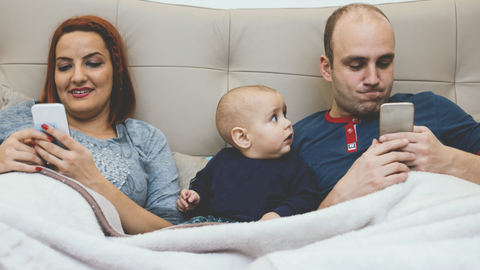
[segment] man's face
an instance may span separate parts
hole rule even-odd
[[[330,113],[332,117],[342,117],[350,115],[365,116],[377,113],[384,102],[388,101],[393,84],[393,70],[395,41],[393,31],[388,21],[379,14],[374,13],[360,14],[356,12],[349,12],[338,21],[332,37],[333,45],[334,62],[331,71],[331,79],[334,97],[334,103]]]

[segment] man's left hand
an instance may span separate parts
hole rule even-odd
[[[452,160],[453,155],[450,154],[452,148],[443,145],[427,127],[421,126],[414,126],[414,132],[405,132],[382,135],[379,139],[381,143],[392,140],[405,138],[408,139],[409,143],[406,147],[399,149],[404,151],[414,153],[417,157],[413,160],[405,162],[406,165],[410,167],[414,171],[423,171],[437,173],[447,173],[448,166],[452,164]]]

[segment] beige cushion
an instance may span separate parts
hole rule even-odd
[[[316,111],[330,109],[333,100],[331,85],[322,78],[319,69],[319,58],[323,51],[323,33],[326,20],[336,7],[314,8],[235,9],[229,10],[202,8],[134,0],[21,0],[14,1],[0,0],[1,11],[0,26],[0,81],[28,96],[40,98],[45,80],[49,40],[56,25],[73,15],[94,14],[106,18],[116,25],[125,40],[129,56],[129,65],[137,93],[137,108],[134,118],[144,121],[160,129],[166,136],[172,151],[198,156],[212,156],[227,145],[218,134],[215,124],[215,109],[220,97],[232,88],[243,85],[260,84],[275,88],[284,96],[288,109],[288,117],[294,123]],[[424,91],[432,91],[455,102],[469,114],[480,114],[480,84],[480,55],[478,46],[480,39],[479,22],[480,0],[436,0],[432,1],[412,1],[377,5],[390,18],[396,37],[395,76],[393,92],[416,93]]]
[[[1,100],[0,104],[1,104],[0,110],[14,105],[20,102],[27,101],[27,100],[31,100],[34,98],[25,95],[19,92],[15,91],[9,87],[3,84],[0,85]]]
[[[480,114],[476,114],[472,115],[473,118],[478,122],[480,122]]]
[[[178,180],[180,189],[189,189],[190,180],[195,177],[196,173],[205,167],[208,162],[205,158],[192,156],[176,152],[172,152],[173,156],[177,169],[178,175]]]

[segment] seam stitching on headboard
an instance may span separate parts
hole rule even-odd
[[[455,57],[454,76],[454,88],[455,98],[455,102],[458,106],[458,100],[457,95],[458,97],[457,90],[457,74],[458,54],[458,41],[459,43],[458,36],[458,18],[457,1],[455,0],[453,0],[454,7],[455,21],[455,40],[456,38],[455,47]]]
[[[226,92],[228,92],[230,88],[230,66],[231,48],[231,42],[232,24],[231,17],[232,11],[230,10],[228,10],[229,22],[228,20],[229,25],[228,30],[228,50],[227,69],[227,87]],[[227,148],[227,143],[225,142],[223,144],[225,149],[226,146]]]
[[[228,13],[229,19],[228,24],[228,47],[227,54],[228,52],[227,67],[227,87],[226,91],[228,92],[228,91],[230,87],[229,83],[230,83],[229,79],[230,75],[230,69],[231,45],[231,10],[229,10]]]
[[[119,8],[119,4],[120,0],[117,0],[116,13],[116,24],[118,28],[118,20]]]

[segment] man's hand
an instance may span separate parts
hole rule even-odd
[[[398,139],[406,139],[410,142],[407,146],[400,149],[402,151],[414,153],[417,157],[413,160],[405,162],[405,164],[415,171],[421,171],[446,174],[455,176],[478,184],[480,181],[480,157],[442,144],[428,128],[423,126],[414,126],[414,133],[406,132],[382,135],[379,139],[382,143]]]
[[[414,132],[405,132],[382,135],[379,139],[380,142],[384,142],[399,139],[407,139],[410,143],[405,147],[400,150],[413,153],[416,155],[416,159],[405,163],[408,166],[415,171],[425,171],[437,173],[445,173],[446,168],[452,163],[452,157],[449,153],[450,149],[439,141],[436,137],[427,127],[421,126],[414,126]]]
[[[186,212],[192,210],[199,204],[200,200],[200,196],[196,192],[192,190],[187,190],[185,189],[181,191],[179,198],[177,201],[177,209],[181,212]]]
[[[377,140],[373,139],[372,144],[362,156],[355,161],[346,174],[342,177],[319,207],[320,209],[366,195],[383,189],[394,184],[402,182],[406,180],[410,170],[405,163],[415,159],[415,155],[408,152],[397,151],[409,145],[408,140],[404,139],[402,140],[398,139],[379,144]]]
[[[276,212],[272,211],[273,212],[269,212],[264,215],[263,216],[259,221],[263,221],[273,219],[280,218],[280,217]]]

